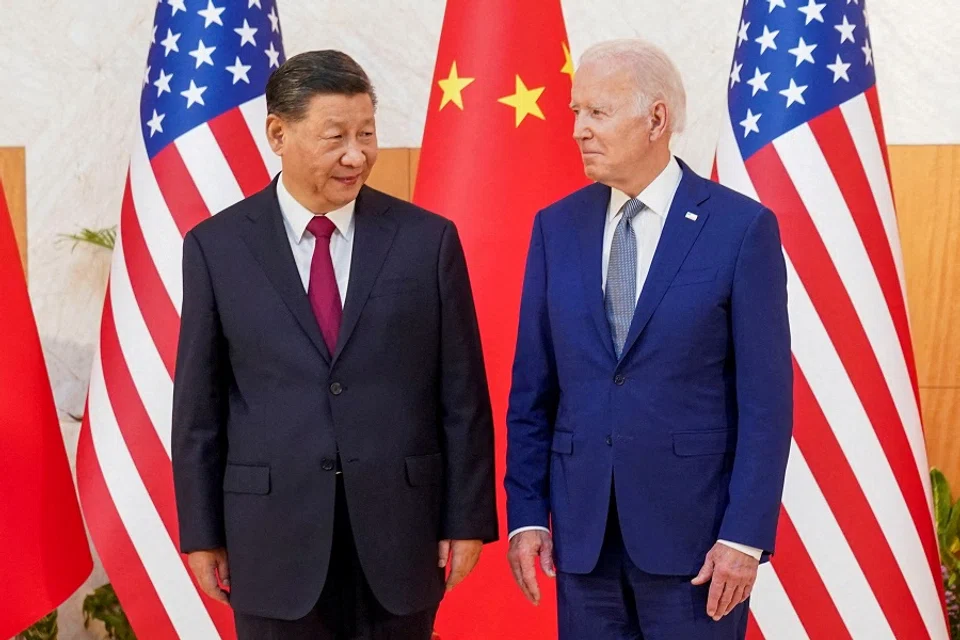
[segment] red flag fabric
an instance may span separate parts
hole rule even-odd
[[[56,608],[78,588],[92,571],[92,562],[31,306],[19,253],[3,190],[0,183],[0,357],[0,551],[0,639],[13,636]]]
[[[505,446],[505,418],[524,266],[533,218],[538,210],[587,183],[572,134],[574,122],[569,106],[573,67],[559,0],[491,0],[481,3],[470,0],[447,1],[414,196],[415,203],[455,220],[465,248],[480,324],[496,422],[498,478],[503,478]],[[540,573],[542,600],[539,608],[526,603],[507,566],[504,495],[500,484],[501,542],[487,547],[475,572],[444,599],[436,628],[443,640],[485,640],[491,638],[556,638],[555,592],[551,580]]]

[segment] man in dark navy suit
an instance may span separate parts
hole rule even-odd
[[[186,235],[183,256],[184,299],[174,393],[173,460],[182,547],[204,592],[233,606],[240,640],[353,638],[428,639],[440,599],[474,568],[483,544],[497,539],[492,418],[476,318],[463,252],[453,223],[363,185],[376,161],[375,96],[367,75],[350,57],[332,50],[295,55],[275,72],[267,85],[267,133],[272,150],[282,158],[282,173],[268,188],[203,222]]]
[[[678,71],[662,51],[642,41],[628,40],[597,45],[584,54],[573,84],[574,135],[593,184],[544,209],[535,219],[526,271],[508,420],[507,494],[511,568],[521,589],[534,603],[540,599],[535,563],[557,579],[561,639],[731,640],[745,636],[747,603],[761,559],[772,553],[792,428],[792,371],[786,297],[786,274],[775,215],[758,203],[700,177],[670,153],[670,137],[684,126],[685,95]]]

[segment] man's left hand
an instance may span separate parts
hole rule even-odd
[[[749,597],[756,579],[759,561],[751,556],[718,542],[707,555],[703,566],[698,575],[692,580],[692,584],[699,586],[711,582],[706,609],[707,614],[717,622]]]
[[[446,591],[449,592],[471,572],[478,562],[483,546],[482,540],[442,540],[439,544],[439,559],[438,566],[442,568],[450,567],[446,584]]]

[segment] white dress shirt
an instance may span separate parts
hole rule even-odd
[[[307,232],[307,226],[316,215],[299,203],[285,188],[282,177],[277,183],[277,195],[285,229],[304,289],[309,290],[310,269],[316,243],[314,236]],[[345,303],[352,259],[354,235],[354,215],[356,200],[340,208],[325,215],[335,225],[336,229],[330,238],[330,252],[341,300],[341,305]]]
[[[672,156],[664,170],[635,198],[645,205],[634,219],[632,224],[637,242],[637,277],[636,296],[638,301],[647,276],[668,214],[674,199],[682,177],[682,170],[676,158]],[[602,259],[602,286],[605,291],[611,249],[615,230],[622,216],[622,207],[630,199],[629,195],[612,187],[608,206],[603,238]],[[762,553],[760,549],[737,543],[719,539],[719,542],[758,559]],[[524,526],[509,532],[509,539],[521,532],[531,530],[550,531],[545,526]]]

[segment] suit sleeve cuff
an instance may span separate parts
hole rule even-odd
[[[517,534],[527,531],[531,531],[535,530],[550,533],[550,531],[548,528],[541,526],[526,526],[515,529],[508,534],[508,540],[513,538]]]
[[[757,548],[721,539],[722,540],[718,540],[719,543],[751,556],[756,560],[760,560],[762,555],[762,550]]]

